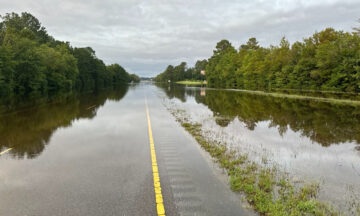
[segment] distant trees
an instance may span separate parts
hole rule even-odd
[[[0,28],[0,95],[20,94],[35,91],[52,91],[76,89],[86,90],[102,88],[120,82],[130,82],[133,78],[121,67],[121,71],[108,69],[102,60],[97,58],[93,49],[89,47],[83,48],[72,48],[69,43],[55,40],[53,37],[49,36],[46,30],[37,19],[29,13],[22,13],[21,15],[14,13],[9,13],[1,17]]]
[[[115,83],[122,82],[129,82],[131,78],[130,77],[130,76],[123,67],[122,67],[118,64],[114,64],[107,66],[107,69],[111,76],[111,82]]]
[[[195,64],[194,69],[193,67],[191,71],[192,73],[192,79],[197,80],[205,80],[205,75],[202,74],[201,71],[204,71],[208,62],[205,58],[204,60],[198,60]]]
[[[130,82],[139,83],[141,81],[140,77],[135,74],[130,74]]]
[[[194,67],[192,68],[188,68],[186,62],[183,62],[176,66],[169,65],[164,72],[156,76],[154,80],[158,82],[166,82],[169,80],[173,82],[185,80],[205,80],[205,76],[200,73],[200,71],[205,69],[207,62],[207,60],[200,60],[202,61],[197,61]]]
[[[107,72],[106,67],[102,60],[98,59],[95,54],[95,51],[90,47],[83,48],[75,48],[73,52],[75,57],[78,59],[77,65],[79,70],[79,75],[77,81],[77,86],[83,90],[94,89],[104,88],[103,87],[111,83],[111,75]]]
[[[172,81],[176,81],[173,78],[173,72],[174,66],[170,65],[165,69],[165,71],[157,75],[154,79],[156,82],[167,82],[168,80]]]

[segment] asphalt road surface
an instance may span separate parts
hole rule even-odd
[[[79,101],[75,107],[79,109],[69,122],[54,123],[55,120],[65,118],[64,107],[68,102],[53,105],[43,111],[33,110],[27,114],[18,113],[11,118],[1,117],[0,120],[11,119],[10,126],[16,121],[17,126],[0,136],[9,146],[1,148],[0,163],[0,216],[57,216],[68,215],[72,216],[148,215],[158,215],[154,181],[154,160],[152,156],[147,117],[150,118],[156,158],[156,166],[160,179],[162,200],[166,215],[251,215],[252,213],[242,207],[240,196],[230,191],[229,187],[216,170],[206,154],[195,141],[175,120],[162,104],[161,97],[162,91],[152,84],[141,84],[129,88],[123,98],[114,99],[110,95],[102,104],[97,96],[92,107],[91,96]],[[30,122],[35,122],[35,127],[25,127]],[[145,99],[146,97],[149,112],[147,116]],[[70,107],[66,113],[73,112],[75,108]],[[49,132],[49,125],[55,125]],[[87,101],[88,106],[80,105]]]

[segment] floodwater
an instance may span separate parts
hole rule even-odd
[[[12,149],[9,153],[13,158],[22,159],[32,159],[37,157],[43,152],[50,140],[54,132],[59,129],[70,127],[75,120],[80,120],[93,119],[96,115],[98,109],[104,105],[106,101],[120,101],[126,94],[128,90],[128,86],[122,86],[115,89],[109,89],[101,91],[97,93],[71,94],[60,94],[44,97],[36,97],[28,99],[17,98],[2,103],[0,107],[1,112],[0,115],[0,151],[11,147]]]
[[[141,83],[137,85],[124,86],[91,93],[60,94],[44,97],[34,94],[25,98],[7,98],[0,108],[0,216],[22,216],[26,215],[47,216],[57,216],[70,215],[74,216],[123,215],[156,215],[156,207],[153,177],[145,102],[146,97],[149,109],[164,202],[166,215],[254,215],[241,205],[241,198],[228,187],[217,175],[194,139],[184,131],[162,104],[161,96],[162,90],[148,83]]]
[[[77,94],[61,94],[45,97],[32,96],[26,100],[22,98],[9,99],[0,105],[0,151],[12,148],[7,153],[0,156],[0,215],[113,215],[119,213],[130,215],[153,215],[156,210],[153,204],[153,194],[151,168],[144,100],[147,94],[154,133],[155,145],[162,143],[165,153],[159,153],[159,164],[160,174],[164,180],[165,204],[173,203],[173,213],[181,209],[174,206],[183,206],[184,200],[177,201],[172,193],[180,187],[170,183],[177,183],[179,170],[171,177],[174,167],[173,161],[167,165],[160,160],[168,158],[172,160],[175,153],[167,154],[170,140],[183,162],[177,162],[192,179],[191,194],[195,193],[202,206],[197,208],[207,211],[206,215],[219,215],[219,212],[239,212],[240,201],[233,197],[227,185],[221,185],[198,151],[197,144],[183,133],[184,131],[165,109],[183,110],[182,114],[193,122],[201,123],[205,135],[211,139],[225,143],[230,147],[249,155],[249,159],[271,166],[275,165],[290,176],[294,182],[302,183],[315,181],[321,184],[320,198],[331,202],[342,210],[354,208],[360,197],[360,107],[357,103],[343,103],[339,100],[356,100],[359,95],[313,93],[305,92],[306,97],[298,98],[289,97],[292,91],[280,92],[286,96],[266,94],[255,92],[208,89],[199,87],[141,84],[137,86],[125,86],[93,93]],[[333,97],[340,101],[329,101],[317,100],[316,97]],[[221,205],[217,204],[219,199],[223,201]]]
[[[324,97],[331,97],[339,100],[360,99],[357,94],[347,94],[304,92],[303,97],[291,97],[291,90],[279,93],[274,96],[257,92],[209,89],[202,87],[186,87],[178,85],[157,85],[164,90],[162,95],[165,106],[174,111],[181,111],[182,115],[194,123],[200,123],[205,135],[212,140],[224,142],[229,147],[249,155],[250,159],[262,163],[266,162],[267,166],[276,166],[284,173],[288,174],[295,183],[316,182],[320,184],[321,189],[319,198],[332,203],[343,211],[355,211],[360,195],[360,108],[359,101],[352,103],[342,103],[336,100],[324,101]],[[298,94],[302,92],[292,92]]]
[[[153,205],[153,196],[151,168],[148,145],[148,138],[144,102],[144,93],[141,88],[137,91],[135,86],[124,86],[117,88],[82,94],[60,94],[47,97],[34,97],[29,101],[14,99],[1,108],[7,112],[0,114],[0,151],[11,148],[11,150],[0,156],[0,216],[15,216],[34,215],[38,216],[87,215],[153,215],[157,212]]]

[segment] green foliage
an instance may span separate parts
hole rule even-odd
[[[278,88],[335,91],[360,92],[360,39],[359,28],[353,28],[357,32],[352,33],[337,31],[331,28],[328,28],[320,32],[317,32],[310,37],[305,39],[301,42],[296,42],[292,45],[283,37],[278,46],[270,46],[270,48],[261,47],[255,38],[250,38],[247,43],[240,46],[239,50],[236,50],[229,41],[225,40],[218,42],[212,56],[208,60],[198,61],[194,68],[184,70],[181,66],[186,64],[184,63],[175,67],[169,66],[166,71],[156,77],[156,81],[176,81],[192,78],[186,77],[187,71],[193,71],[194,74],[199,75],[199,66],[202,70],[206,68],[206,79],[209,87],[248,89],[271,89]],[[203,79],[196,75],[196,79]]]
[[[79,75],[77,78],[77,88],[83,90],[100,89],[118,82],[124,82],[124,83],[129,81],[129,75],[122,67],[117,64],[111,65],[107,67],[101,60],[96,57],[95,52],[91,47],[87,47],[83,48],[75,48],[73,52],[78,61],[77,66],[79,70]]]
[[[14,88],[14,75],[15,63],[12,59],[12,54],[10,48],[6,46],[0,46],[0,95],[3,94],[8,94],[12,92]]]
[[[77,59],[72,55],[70,53],[67,47],[60,45],[54,48],[52,48],[43,44],[38,49],[44,72],[47,78],[47,89],[52,90],[67,89],[71,89],[75,85],[75,81],[78,74]]]
[[[26,30],[30,33],[30,31],[33,35],[33,39],[40,43],[45,43],[50,42],[55,40],[52,37],[47,34],[45,27],[41,26],[41,24],[38,19],[29,13],[25,12],[22,13],[21,16],[13,12],[14,13],[7,13],[6,15],[2,16],[1,17],[3,21],[0,25],[0,42],[3,37],[4,33],[9,29],[13,29],[14,31],[19,32]]]
[[[289,42],[283,37],[279,46],[272,46],[269,48],[264,48],[259,46],[255,38],[250,38],[246,44],[240,46],[240,50],[232,55],[225,51],[214,51],[214,55],[209,59],[209,63],[207,69],[207,79],[209,86],[214,87],[256,89],[287,88],[358,92],[360,88],[359,84],[360,80],[359,72],[360,60],[359,56],[360,44],[360,38],[358,35],[335,30],[330,27],[320,32],[316,33],[311,37],[306,39],[302,42],[297,42],[290,46]]]
[[[46,30],[36,18],[28,13],[23,13],[19,15],[15,13],[9,13],[4,16],[1,16],[2,22],[0,22],[0,95],[25,94],[25,93],[67,90],[68,91],[72,89],[89,90],[98,89],[110,86],[117,83],[125,83],[139,80],[136,75],[129,75],[120,65],[106,67],[102,60],[97,58],[94,50],[89,47],[83,48],[71,48],[68,42],[57,41],[47,34]]]
[[[169,81],[174,82],[186,80],[205,80],[205,76],[201,74],[202,69],[204,71],[207,64],[207,60],[200,60],[202,61],[197,61],[194,67],[192,68],[187,68],[186,63],[184,62],[176,66],[169,65],[164,72],[156,76],[154,80],[157,82],[167,82]]]
[[[234,64],[229,64],[229,62],[236,62],[235,57],[236,51],[229,41],[223,40],[217,43],[216,48],[213,52],[213,56],[208,60],[208,64],[206,66],[206,77],[207,81],[215,85],[231,87],[233,86],[234,80],[233,80],[236,67]]]
[[[242,155],[233,151],[227,150],[225,145],[207,140],[202,134],[200,124],[194,124],[189,122],[184,118],[179,117],[176,112],[172,112],[181,124],[196,140],[227,172],[230,178],[230,186],[233,191],[243,192],[247,200],[260,215],[279,215],[284,216],[288,215],[299,216],[304,215],[323,216],[328,215],[332,216],[339,215],[331,207],[317,200],[317,195],[319,191],[319,184],[306,184],[300,187],[295,187],[293,183],[287,179],[283,178],[278,179],[279,174],[275,168],[264,168],[248,159],[247,155]]]
[[[130,74],[130,82],[139,83],[140,81],[140,77],[135,74]]]
[[[202,82],[204,81],[199,81],[187,80],[183,80],[185,81],[180,81],[176,82],[177,84],[190,85],[197,86],[205,84]]]

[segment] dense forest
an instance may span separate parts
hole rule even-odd
[[[34,91],[43,92],[65,90],[90,90],[103,88],[118,83],[138,82],[141,80],[136,75],[127,73],[124,68],[117,64],[106,66],[102,60],[96,57],[95,52],[92,48],[88,47],[82,48],[72,48],[69,43],[56,40],[47,33],[46,29],[42,26],[38,19],[29,13],[24,12],[20,15],[15,13],[9,13],[1,17],[0,28],[0,95],[8,95],[29,93]]]
[[[256,38],[250,38],[247,43],[240,46],[239,49],[235,49],[229,41],[225,40],[218,42],[212,56],[208,59],[205,67],[206,73],[206,79],[209,87],[235,88],[244,89],[274,89],[278,88],[339,91],[356,92],[360,92],[360,29],[354,28],[356,32],[352,33],[334,30],[331,27],[316,33],[300,42],[296,42],[291,45],[285,38],[282,38],[279,45],[267,48],[260,46]],[[174,70],[178,67],[168,66],[165,72],[161,73],[156,77],[156,81],[164,81],[168,79],[175,82],[179,79],[188,78],[186,69]],[[182,62],[182,66],[187,65]],[[182,72],[179,76],[179,71]]]

